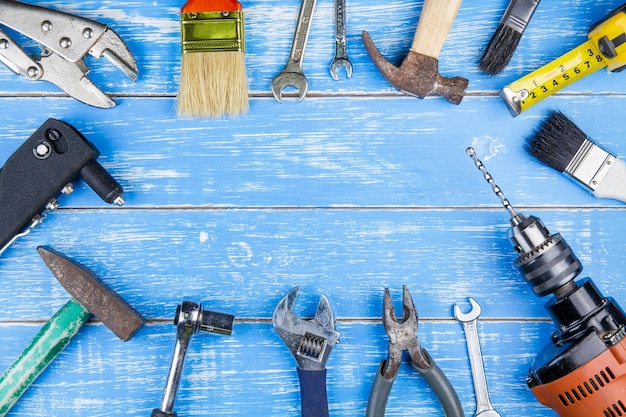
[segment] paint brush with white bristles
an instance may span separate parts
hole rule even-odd
[[[541,123],[532,135],[527,138],[526,150],[541,162],[567,175],[583,186],[597,198],[612,198],[626,203],[626,164],[623,160],[608,152],[592,141],[577,125],[561,112],[554,111],[549,114],[547,119]]]
[[[495,75],[504,69],[510,61],[531,18],[541,0],[511,0],[501,19],[498,27],[487,46],[479,62],[479,66],[482,71],[490,75]]]

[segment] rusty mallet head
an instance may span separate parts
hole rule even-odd
[[[441,96],[453,104],[460,104],[468,85],[468,79],[460,77],[446,78],[439,73],[438,64],[438,56],[441,49],[458,11],[462,0],[426,0],[424,4],[412,45],[408,54],[399,67],[393,65],[379,51],[366,31],[361,34],[366,50],[382,75],[393,86],[408,94],[422,98],[431,95]]]
[[[0,416],[4,416],[32,383],[64,348],[93,314],[99,319],[121,339],[125,341],[132,337],[144,323],[144,319],[129,305],[110,289],[90,271],[61,254],[50,249],[39,247],[38,252],[59,282],[64,286],[73,297],[48,320],[17,359],[0,376]]]

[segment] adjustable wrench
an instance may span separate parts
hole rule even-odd
[[[302,0],[300,8],[298,20],[292,43],[290,55],[286,65],[273,79],[271,83],[272,92],[279,104],[282,100],[282,90],[289,85],[297,88],[299,93],[298,97],[300,101],[305,97],[308,89],[308,81],[302,71],[302,63],[315,6],[317,0]]]
[[[477,320],[481,313],[481,307],[473,298],[469,297],[468,300],[473,308],[467,313],[462,313],[457,303],[454,307],[454,312],[455,318],[463,324],[465,332],[473,378],[476,393],[477,403],[477,409],[474,417],[501,417],[501,415],[495,410],[490,402],[484,369],[482,356],[477,328]]]
[[[346,0],[335,0],[335,56],[330,66],[330,73],[334,80],[338,80],[337,69],[342,66],[346,68],[347,77],[351,79],[352,71],[352,65],[347,56],[346,21],[346,16],[345,12],[346,6]]]

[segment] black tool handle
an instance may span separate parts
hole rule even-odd
[[[448,379],[443,372],[438,366],[425,349],[422,349],[422,353],[430,364],[428,368],[423,369],[413,364],[413,367],[422,375],[434,392],[442,407],[445,417],[464,417],[464,412],[456,391]]]
[[[121,186],[95,161],[100,152],[74,127],[61,121],[50,118],[35,131],[7,160],[0,171],[0,248],[4,247],[15,236],[31,224],[36,216],[43,212],[50,201],[57,198],[64,187],[80,176],[84,176],[88,183],[106,200],[114,201],[122,193]]]
[[[298,367],[297,369],[300,383],[302,417],[329,417],[326,383],[326,369],[320,370],[305,370]]]

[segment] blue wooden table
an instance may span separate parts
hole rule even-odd
[[[271,95],[270,82],[287,61],[299,5],[298,0],[244,2],[247,47],[246,58],[251,100],[249,115],[235,119],[181,120],[174,115],[180,67],[179,3],[158,1],[32,1],[109,24],[126,41],[139,62],[139,80],[131,82],[104,60],[88,59],[89,77],[119,104],[106,110],[85,106],[46,82],[31,82],[0,67],[0,158],[2,162],[50,116],[71,123],[101,150],[100,161],[125,188],[126,204],[121,208],[105,205],[83,182],[39,228],[15,243],[0,259],[0,369],[8,367],[46,320],[70,298],[36,254],[36,246],[48,245],[90,268],[147,318],[147,323],[131,341],[121,342],[99,320],[92,320],[39,378],[11,411],[11,416],[147,416],[159,404],[175,340],[173,320],[177,304],[187,297],[203,302],[205,308],[236,315],[232,337],[201,334],[193,336],[175,409],[180,416],[247,415],[299,416],[300,400],[295,361],[272,327],[271,316],[276,303],[296,285],[301,286],[295,313],[311,318],[321,293],[327,296],[335,312],[342,343],[334,347],[328,362],[328,398],[331,416],[363,416],[378,363],[387,353],[387,340],[381,321],[383,290],[388,286],[399,308],[402,285],[409,285],[419,316],[419,339],[455,386],[467,416],[474,415],[476,404],[463,328],[453,317],[453,305],[473,296],[483,307],[479,330],[492,403],[504,416],[551,416],[555,413],[537,402],[525,383],[528,367],[554,328],[540,300],[532,294],[514,265],[516,256],[507,239],[509,216],[464,151],[473,145],[513,205],[525,214],[539,216],[552,231],[562,233],[602,292],[626,303],[624,204],[595,198],[561,174],[536,162],[523,148],[524,140],[551,109],[562,110],[604,148],[626,156],[625,75],[600,70],[513,119],[497,94],[501,88],[585,41],[588,28],[622,3],[618,0],[578,2],[542,1],[508,68],[497,76],[487,77],[478,70],[478,61],[509,0],[464,0],[439,60],[443,75],[469,78],[468,94],[458,107],[434,96],[421,100],[404,95],[389,85],[375,68],[362,45],[360,31],[367,30],[388,60],[399,63],[409,49],[423,2],[348,0],[348,52],[354,66],[353,78],[334,81],[327,70],[334,53],[333,1],[318,0],[304,63],[310,91],[302,103],[290,95],[280,105]],[[436,398],[423,379],[405,362],[391,394],[386,416],[441,416]]]

